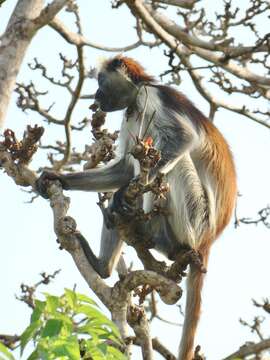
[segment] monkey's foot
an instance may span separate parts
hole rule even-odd
[[[114,194],[113,199],[112,205],[110,207],[111,212],[116,214],[120,216],[121,220],[123,220],[123,222],[127,222],[133,220],[136,214],[136,210],[134,206],[125,200],[125,193],[127,189],[127,185],[126,187],[121,188]]]
[[[56,181],[56,180],[60,181],[61,184],[63,189],[68,190],[68,187],[65,181],[61,175],[61,174],[56,173],[48,171],[44,171],[41,175],[37,180],[35,186],[36,184],[36,189],[40,195],[44,198],[48,199],[49,198],[48,191],[48,185],[49,187],[51,181]]]

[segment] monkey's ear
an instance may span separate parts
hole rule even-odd
[[[107,70],[111,71],[115,71],[121,67],[123,63],[122,57],[121,59],[118,55],[118,57],[116,57],[110,61],[108,62],[107,66]]]

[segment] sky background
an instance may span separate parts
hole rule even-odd
[[[254,315],[263,314],[252,306],[251,298],[259,300],[268,296],[270,291],[269,277],[270,231],[263,226],[243,225],[235,229],[232,221],[218,241],[213,245],[203,293],[203,308],[196,343],[200,344],[208,360],[221,359],[235,350],[246,341],[259,340],[238,322],[239,316],[251,322]],[[52,214],[48,201],[39,198],[32,204],[27,204],[31,197],[20,189],[0,170],[1,198],[0,211],[1,215],[0,240],[1,244],[0,259],[0,283],[1,287],[0,312],[0,333],[19,333],[28,325],[30,313],[25,305],[16,300],[14,294],[19,292],[20,283],[32,284],[39,280],[38,274],[43,271],[51,273],[58,268],[62,269],[61,273],[49,287],[40,289],[61,295],[64,287],[72,288],[76,283],[78,291],[93,295],[81,277],[68,252],[58,250],[53,229]],[[258,210],[266,206],[270,201],[270,181],[269,158],[270,147],[269,130],[242,116],[226,111],[219,111],[215,123],[227,139],[233,152],[237,167],[239,192],[243,195],[238,200],[238,217],[255,217]],[[136,38],[133,18],[125,7],[112,11],[108,0],[90,1],[78,0],[85,35],[91,40],[109,46],[124,46],[134,42]],[[76,49],[68,45],[50,28],[46,27],[37,34],[28,50],[18,80],[27,84],[32,80],[40,91],[50,88],[37,72],[30,71],[27,65],[35,56],[48,67],[50,73],[56,76],[60,74],[59,51],[74,58]],[[95,251],[98,252],[101,223],[101,215],[96,205],[97,195],[88,193],[72,192],[70,215],[75,217],[79,228],[86,237]],[[141,62],[148,71],[157,77],[166,69],[167,60],[162,54],[162,49],[141,48],[127,53]],[[5,126],[15,130],[19,138],[27,124],[42,124],[41,118],[33,112],[23,113],[16,108],[16,94],[12,99]],[[179,340],[180,328],[166,325],[155,320],[152,327],[154,336],[158,336],[172,351],[176,352]],[[179,87],[204,113],[208,114],[208,105],[195,90],[188,76],[183,74],[183,82]],[[44,100],[45,105],[55,101],[54,113],[60,116],[67,105],[68,97],[62,90],[54,89]],[[0,9],[0,35],[4,30],[16,1],[12,0],[8,0]],[[160,304],[160,315],[179,323],[183,320],[176,307]],[[64,139],[63,128],[49,125],[43,139],[44,143],[60,138]],[[90,116],[88,109],[90,102],[83,99],[77,106],[72,123],[78,123],[85,115]],[[89,67],[95,65],[100,56],[112,56],[88,47],[85,51],[86,61]],[[75,134],[74,143],[79,149],[83,149],[85,143],[89,143],[90,131]],[[115,113],[108,117],[108,128],[117,129],[120,125],[121,113]],[[39,153],[32,164],[33,168],[47,164],[45,154]],[[84,95],[93,93],[96,87],[95,81],[87,81],[83,91]],[[204,5],[209,14],[214,14],[213,1],[207,0]],[[134,260],[136,265],[136,257],[132,249],[125,250],[128,261]],[[72,17],[63,11],[60,17],[72,26]],[[244,33],[239,32],[239,41],[246,42],[250,40],[246,38]],[[240,4],[243,9],[247,3],[246,0],[239,0],[234,2]],[[266,336],[270,336],[267,320],[264,327]],[[266,23],[261,23],[261,28],[270,26]],[[113,283],[115,276],[108,281]],[[180,301],[183,306],[184,297]],[[233,100],[238,103],[239,98]]]

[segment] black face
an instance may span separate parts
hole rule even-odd
[[[98,103],[101,110],[105,112],[110,112],[120,110],[126,107],[127,106],[121,107],[120,105],[118,97],[111,93],[108,93],[100,88],[99,87],[95,95],[95,99]]]
[[[135,100],[137,92],[136,86],[135,86],[129,81],[116,71],[109,71],[105,73],[101,72],[98,76],[98,81],[99,87],[95,95],[95,99],[98,103],[102,111],[106,112],[110,112],[124,109],[127,107]]]

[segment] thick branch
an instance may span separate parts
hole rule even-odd
[[[43,26],[54,17],[59,10],[67,3],[67,0],[56,0],[49,5],[42,11],[43,4],[44,4],[43,0],[19,0],[17,4],[4,33],[1,37],[0,48],[0,127],[3,125],[5,118],[11,95],[15,85],[16,79],[27,49],[31,41],[37,30]]]
[[[145,309],[131,308],[130,310],[129,319],[129,323],[132,327],[136,335],[136,337],[141,348],[142,352],[142,356],[144,360],[154,360],[154,356],[152,343],[149,324],[146,314],[144,310]]]
[[[169,360],[176,360],[176,357],[160,342],[158,338],[153,338],[152,341],[152,345],[155,351],[156,351],[164,357],[164,359]]]
[[[3,125],[5,118],[11,95],[15,85],[16,79],[18,73],[26,51],[28,46],[29,45],[34,34],[31,26],[29,20],[35,18],[41,11],[43,4],[43,0],[20,0],[17,4],[8,24],[5,33],[2,35],[0,45],[0,127]]]
[[[62,190],[61,186],[58,182],[54,182],[48,189],[48,193],[50,197],[50,204],[53,211],[54,219],[54,230],[62,247],[66,249],[72,256],[77,267],[87,283],[105,305],[109,307],[111,296],[111,289],[100,277],[93,269],[89,263],[86,257],[80,242],[82,236],[76,228],[76,224],[75,220],[67,215],[70,203],[70,199],[64,196]]]
[[[173,304],[177,302],[181,296],[182,292],[178,285],[173,281],[160,275],[155,272],[151,271],[144,270],[142,271],[134,271],[130,273],[120,282],[115,286],[119,287],[122,294],[128,293],[135,289],[139,286],[144,285],[149,285],[157,291],[161,297],[164,302],[168,304]]]
[[[153,338],[152,341],[152,345],[153,349],[161,355],[162,355],[163,358],[167,360],[176,360],[176,356],[171,353],[160,341],[158,338]],[[140,346],[140,344],[139,339],[138,339],[135,337],[131,337],[130,340],[134,343],[132,344]]]
[[[49,186],[48,190],[50,197],[50,204],[52,208],[54,217],[54,226],[55,232],[62,246],[70,252],[79,270],[89,285],[105,305],[109,307],[111,306],[111,289],[92,268],[87,260],[81,245],[80,240],[82,236],[76,229],[76,221],[70,217],[66,216],[68,209],[69,209],[70,199],[64,196],[63,193],[62,188],[59,182],[54,182]],[[4,149],[4,145],[1,145],[0,150],[0,165],[15,182],[17,185],[24,186],[32,186],[34,190],[37,178],[36,174],[32,171],[22,162],[15,163],[10,152]]]
[[[57,14],[68,2],[70,0],[55,0],[52,2],[43,9],[40,14],[34,21],[38,28],[42,27],[50,22]]]

